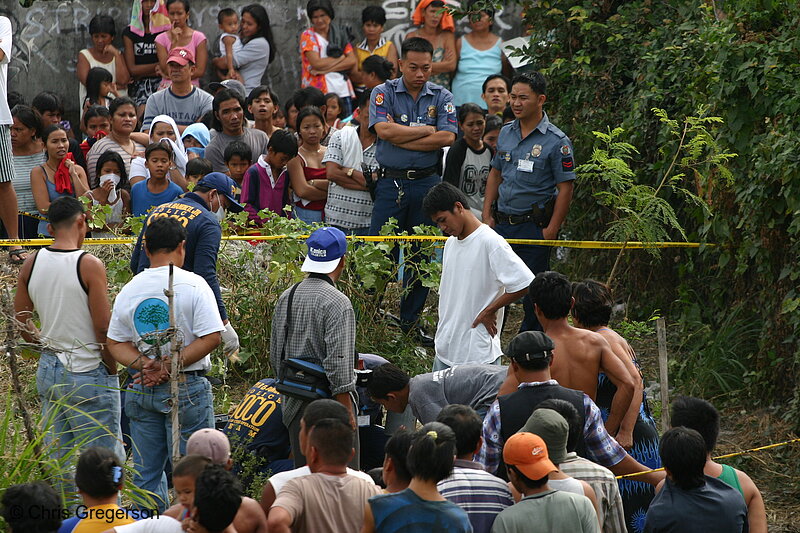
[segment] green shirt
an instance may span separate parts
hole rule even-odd
[[[532,524],[536,524],[536,531],[546,531],[550,533],[600,533],[599,522],[593,506],[587,497],[562,491],[550,490],[550,491],[525,497],[518,503],[502,511],[497,517],[492,528],[491,533],[527,533],[531,531]]]

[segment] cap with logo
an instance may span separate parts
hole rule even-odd
[[[189,63],[195,64],[195,58],[193,52],[187,48],[178,47],[171,50],[167,59],[167,63],[173,62],[184,66]]]
[[[246,90],[244,85],[240,82],[236,80],[229,79],[218,82],[213,82],[209,84],[209,89],[215,92],[218,90],[225,88],[233,90],[240,94],[244,98],[246,99]]]
[[[241,212],[244,208],[240,203],[236,201],[235,197],[238,187],[235,181],[225,174],[218,172],[211,172],[198,181],[197,186],[202,186],[217,190],[218,193],[226,197],[229,202],[228,210],[232,212]]]
[[[513,466],[529,479],[538,480],[557,470],[554,464],[549,459],[546,445],[542,438],[532,433],[522,432],[513,435],[507,440],[503,448],[503,459],[506,464]]]
[[[345,235],[341,230],[331,227],[324,227],[314,231],[309,237],[306,242],[308,249],[308,253],[301,269],[302,271],[312,273],[328,274],[334,271],[339,264],[341,258],[345,255],[347,247],[347,243]]]
[[[553,341],[541,331],[527,331],[516,335],[509,344],[506,351],[507,356],[518,361],[531,361],[551,358],[554,347]]]

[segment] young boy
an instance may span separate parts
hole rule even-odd
[[[397,49],[391,40],[385,39],[382,35],[386,21],[386,13],[383,7],[374,5],[365,7],[362,11],[362,30],[365,38],[356,48],[358,64],[354,78],[357,83],[357,92],[363,92],[366,88],[361,79],[362,74],[361,69],[363,61],[369,56],[374,55],[384,57],[394,65],[397,72],[398,58]]]
[[[274,124],[276,112],[280,110],[279,102],[277,97],[273,91],[264,84],[253,89],[248,96],[246,100],[249,112],[253,115],[254,123],[253,127],[265,132],[269,137],[276,131],[282,129]]]
[[[173,153],[168,143],[157,142],[149,145],[145,152],[146,166],[150,173],[150,178],[135,184],[131,189],[132,213],[134,217],[144,215],[153,207],[172,201],[183,193],[182,188],[169,180],[167,176],[172,162]]]
[[[288,174],[285,169],[288,161],[297,155],[298,148],[296,139],[293,133],[282,130],[275,132],[270,139],[266,156],[261,155],[256,163],[248,169],[243,181],[241,198],[249,215],[249,219],[259,226],[263,225],[265,221],[257,214],[262,210],[267,209],[281,216],[287,216],[283,209],[288,203],[287,185],[288,181]]]
[[[83,114],[82,125],[82,131],[86,134],[86,138],[80,145],[83,154],[86,155],[96,141],[106,136],[110,131],[110,115],[107,108],[100,106],[92,106]]]
[[[241,141],[232,141],[226,147],[223,154],[225,164],[228,168],[227,174],[241,187],[246,172],[252,163],[252,150],[248,145]],[[239,198],[235,194],[237,201]]]
[[[218,71],[220,79],[231,79],[240,80],[239,73],[235,70],[234,63],[234,52],[240,51],[242,47],[241,41],[238,35],[239,27],[239,19],[236,11],[230,8],[224,8],[218,14],[218,26],[222,33],[220,36],[219,45],[220,55],[226,57],[227,71]]]
[[[186,167],[186,177],[187,183],[194,185],[204,176],[209,173],[213,172],[213,168],[211,162],[203,158],[196,158],[188,161]]]

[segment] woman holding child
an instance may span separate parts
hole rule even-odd
[[[269,17],[264,7],[257,4],[252,4],[242,8],[239,36],[241,40],[241,47],[233,47],[232,52],[232,63],[245,87],[247,93],[260,85],[265,71],[274,58],[275,50]],[[228,74],[225,78],[230,78],[229,66],[226,55],[211,60],[215,68]]]

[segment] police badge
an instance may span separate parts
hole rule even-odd
[[[429,105],[427,109],[427,114],[428,118],[436,118],[437,114],[437,110],[435,105]]]
[[[535,158],[540,156],[542,152],[542,145],[538,144],[536,144],[532,147],[531,154],[534,158]]]

